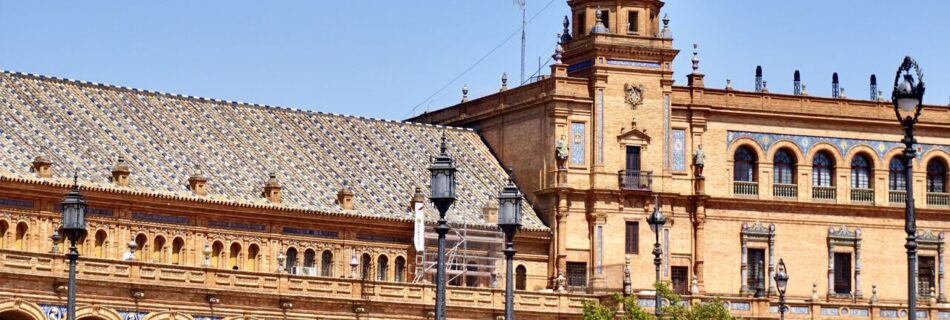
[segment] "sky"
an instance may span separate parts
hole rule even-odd
[[[502,72],[509,76],[509,86],[516,86],[520,78],[520,9],[513,0],[469,0],[223,1],[22,1],[0,0],[0,69],[76,79],[172,93],[396,120],[455,104],[461,99],[461,87],[467,84],[471,99],[498,91]],[[925,103],[943,105],[950,103],[950,37],[949,0],[884,1],[880,0],[846,1],[811,0],[791,1],[736,0],[732,1],[668,0],[662,12],[669,14],[675,47],[681,50],[674,64],[676,84],[685,84],[694,42],[699,44],[700,70],[706,74],[706,87],[723,87],[728,77],[737,90],[752,90],[756,65],[762,65],[771,92],[791,92],[793,71],[799,70],[811,96],[831,96],[831,73],[838,72],[847,97],[868,98],[868,77],[874,72],[888,97],[893,74],[906,54],[915,58],[924,70],[927,87]],[[527,0],[527,74],[536,73],[539,62],[548,63],[564,15],[570,13],[565,0]]]

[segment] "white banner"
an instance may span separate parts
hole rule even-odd
[[[424,213],[423,208],[424,206],[422,202],[415,203],[414,218],[415,223],[414,226],[414,245],[417,252],[423,252],[425,243],[424,234],[425,228],[425,224]]]

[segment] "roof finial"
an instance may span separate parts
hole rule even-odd
[[[509,165],[506,170],[507,172],[509,184],[513,184],[515,180],[514,174],[513,171],[513,167],[510,165]]]
[[[461,102],[463,102],[463,103],[468,101],[468,95],[469,89],[467,85],[468,84],[464,84],[462,90],[463,96]]]
[[[769,90],[767,86],[767,81],[762,81],[762,87],[761,92],[764,93],[769,93]]]
[[[74,190],[78,190],[78,168],[77,168],[75,169],[74,170],[74,175],[73,188]]]
[[[503,72],[501,79],[501,87],[500,91],[503,91],[508,89],[507,82],[508,82],[508,78],[506,72]]]
[[[563,30],[560,36],[559,35],[559,40],[561,44],[564,44],[572,40],[572,37],[570,33],[570,23],[569,19],[567,15],[565,15],[563,21]]]
[[[796,95],[802,95],[802,87],[801,78],[799,70],[795,70],[793,78],[793,93]]]
[[[608,33],[609,29],[604,25],[603,20],[603,16],[602,18],[603,12],[598,5],[598,7],[595,11],[596,22],[594,26],[591,30],[591,33]]]
[[[553,62],[556,64],[561,64],[564,50],[562,45],[559,41],[559,43],[557,43],[555,47],[555,51],[552,55]],[[563,35],[558,34],[558,39],[563,39]]]
[[[840,88],[838,74],[836,71],[834,74],[833,72],[832,83],[832,97],[835,98],[839,98],[840,96]]]
[[[698,56],[698,44],[694,43],[693,46],[693,57],[691,61],[692,61],[692,69],[694,74],[698,73],[700,59]]]
[[[733,90],[732,83],[731,79],[728,79],[727,77],[726,82],[725,90]]]
[[[662,20],[664,25],[660,33],[659,37],[662,38],[670,38],[672,37],[671,32],[668,26],[670,20],[668,14],[669,13],[665,14]]]

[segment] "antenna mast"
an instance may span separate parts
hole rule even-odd
[[[521,53],[521,84],[525,84],[525,55],[526,31],[525,33],[526,25],[526,0],[516,0],[522,12],[522,16]]]

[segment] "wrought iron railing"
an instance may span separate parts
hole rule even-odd
[[[833,186],[812,186],[812,198],[818,200],[836,200],[836,188]]]
[[[798,198],[798,192],[797,185],[793,184],[784,184],[774,183],[773,186],[773,196],[779,198]]]
[[[734,195],[749,196],[758,196],[758,183],[753,181],[754,182],[740,181],[734,181],[734,189],[733,191]]]
[[[875,199],[874,198],[874,189],[851,189],[851,201],[854,203],[869,203],[873,204]]]
[[[946,193],[933,193],[927,192],[927,206],[934,207],[946,207],[950,206],[950,194]]]
[[[907,200],[907,195],[906,191],[892,190],[890,190],[888,200],[890,204],[905,204]]]
[[[652,171],[643,171],[621,170],[618,173],[620,188],[624,190],[651,190],[652,184]]]

